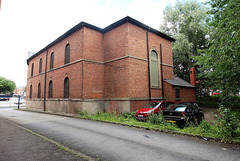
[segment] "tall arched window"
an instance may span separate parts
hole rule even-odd
[[[156,52],[155,51],[151,51],[150,59],[151,75],[151,87],[159,87],[159,75],[158,60],[158,56]]]
[[[50,64],[50,69],[53,69],[54,65],[54,52],[51,53]]]
[[[32,99],[32,85],[30,85],[30,91],[29,98]]]
[[[40,58],[39,65],[39,73],[42,73],[42,58]]]
[[[71,45],[67,44],[65,50],[65,64],[70,63],[70,46]]]
[[[67,76],[64,81],[64,98],[69,98],[69,79]]]
[[[38,87],[38,98],[41,98],[41,84],[39,82]]]
[[[49,83],[49,98],[52,98],[53,92],[53,84],[51,80]]]
[[[31,76],[33,76],[34,68],[34,63],[32,63],[31,74]]]

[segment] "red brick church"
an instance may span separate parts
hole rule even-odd
[[[152,100],[160,100],[164,98],[170,100],[178,102],[196,101],[195,81],[193,78],[191,84],[173,75],[172,43],[174,39],[128,16],[102,29],[82,21],[38,52],[31,56],[27,60],[28,67],[27,86],[27,96],[26,107],[33,108],[60,113],[77,113],[79,109],[90,113],[94,113],[98,111],[105,112],[128,112],[133,111]],[[195,70],[191,70],[191,77],[194,78],[195,74]]]

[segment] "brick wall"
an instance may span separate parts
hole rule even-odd
[[[46,79],[46,101],[47,109],[52,111],[59,112],[76,113],[78,108],[94,113],[98,110],[103,111],[111,111],[118,110],[118,112],[128,112],[133,111],[147,103],[149,98],[148,76],[147,31],[128,22],[109,30],[105,33],[86,27],[81,28],[48,49],[48,57]],[[29,88],[31,84],[33,88],[32,99],[28,101],[28,107],[34,106],[34,100],[39,108],[43,107],[45,69],[46,55],[46,51],[43,52],[29,61],[27,88],[27,98],[29,98]],[[153,49],[158,54],[159,74],[159,78],[160,84],[159,88],[151,88],[151,94],[153,99],[158,99],[162,98],[161,79],[160,48],[160,43],[162,45],[163,65],[163,77],[166,79],[173,79],[173,67],[171,42],[148,31],[149,45],[149,55]],[[175,100],[175,91],[172,86],[164,82],[165,97],[169,100]],[[64,93],[64,81],[65,77],[69,77],[70,93],[70,99],[63,99]],[[191,96],[191,89],[184,89],[179,91],[181,92],[182,100],[193,100]],[[70,43],[70,64],[64,64],[65,54],[65,46]],[[53,98],[48,100],[49,84],[51,79],[53,83]],[[50,57],[52,52],[54,52],[54,68],[50,71]],[[41,82],[41,99],[37,99],[38,83]],[[44,73],[39,74],[39,61],[42,57],[42,72]],[[34,63],[34,76],[31,78],[31,64]]]
[[[196,102],[196,90],[195,88],[174,87],[170,84],[166,82],[164,82],[164,94],[166,99],[169,100],[176,101],[176,103],[185,102]],[[178,88],[180,92],[180,99],[176,99],[176,97],[175,88]]]
[[[193,88],[180,88],[180,96],[181,100],[177,101],[177,103],[184,102],[196,102],[196,90]],[[174,89],[174,93],[175,95],[175,91]]]
[[[128,31],[128,25],[126,24],[124,24],[104,34],[104,60],[105,62],[111,60],[125,56],[126,56],[127,52],[128,45],[127,41]]]
[[[128,59],[121,59],[123,60],[113,61],[115,62],[106,63],[104,66],[104,97],[107,98],[124,98],[129,97],[129,86],[128,81],[129,79],[127,75],[128,71],[127,66]]]

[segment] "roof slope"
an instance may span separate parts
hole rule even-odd
[[[27,64],[29,64],[29,61],[38,55],[45,51],[59,42],[72,34],[82,28],[85,27],[95,30],[104,34],[105,33],[113,29],[118,27],[119,26],[128,22],[137,26],[143,29],[153,33],[170,41],[176,41],[173,38],[150,27],[128,16],[110,25],[103,29],[100,28],[93,25],[89,24],[85,22],[81,22],[69,30],[65,33],[49,44],[38,52],[33,55],[27,59]]]
[[[174,77],[174,79],[164,79],[164,81],[174,86],[184,87],[195,88],[195,86],[182,79],[178,77]]]

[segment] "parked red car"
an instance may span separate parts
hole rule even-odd
[[[214,91],[212,95],[217,95],[221,94],[220,91]]]
[[[147,104],[143,107],[136,111],[135,116],[136,119],[140,121],[145,121],[147,120],[149,115],[156,114],[160,113],[162,110],[167,109],[165,108],[171,104],[175,104],[175,102],[173,101],[169,101],[165,100],[167,101],[153,101]]]

